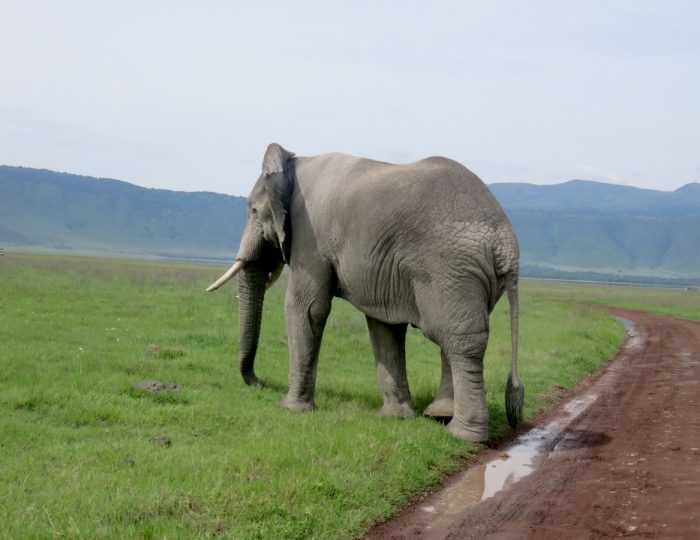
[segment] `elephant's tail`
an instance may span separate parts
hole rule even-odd
[[[518,272],[509,272],[506,277],[506,289],[508,297],[510,310],[511,342],[512,349],[511,354],[511,371],[507,381],[505,395],[505,403],[507,418],[511,427],[515,428],[522,418],[524,402],[524,387],[518,376],[517,369],[518,343],[518,324],[519,316],[518,293]]]

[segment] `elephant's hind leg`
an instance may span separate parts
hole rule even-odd
[[[488,440],[488,411],[485,398],[485,391],[483,377],[483,360],[488,339],[488,331],[485,330],[455,337],[445,344],[444,349],[451,368],[454,391],[454,416],[447,426],[447,430],[458,438],[475,442],[482,442]]]
[[[424,415],[435,418],[452,418],[454,411],[454,397],[452,375],[451,369],[449,361],[444,352],[441,349],[441,362],[442,368],[440,385],[436,396],[432,403],[424,410]]]
[[[411,417],[415,416],[415,411],[410,393],[406,372],[405,359],[405,340],[407,324],[387,324],[367,315],[367,322],[376,363],[378,382],[383,395],[384,404],[379,414],[386,416]]]

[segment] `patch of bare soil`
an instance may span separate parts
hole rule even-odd
[[[601,539],[614,537],[700,539],[700,323],[659,315],[610,308],[613,314],[631,321],[634,326],[619,354],[605,367],[567,396],[567,400],[539,419],[534,427],[513,442],[484,452],[476,466],[448,481],[444,487],[423,501],[418,502],[392,520],[376,526],[367,537],[374,539],[470,539]],[[491,496],[487,491],[489,469],[497,470],[515,455],[522,463],[501,473],[500,486]]]
[[[143,390],[148,391],[153,393],[157,393],[165,391],[177,391],[181,387],[176,383],[163,383],[159,381],[155,380],[145,380],[140,382],[133,385],[134,390]]]

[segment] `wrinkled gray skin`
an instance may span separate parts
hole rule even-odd
[[[510,294],[513,353],[510,383],[523,391],[515,369],[517,354],[517,287],[519,252],[517,240],[502,209],[482,181],[462,165],[439,156],[404,165],[394,165],[336,153],[312,157],[298,157],[274,143],[265,152],[262,173],[248,199],[248,219],[236,259],[244,264],[239,277],[240,315],[240,369],[246,384],[259,384],[254,367],[265,287],[270,275],[286,262],[290,268],[285,307],[290,360],[289,389],[280,406],[305,412],[314,408],[314,394],[319,348],[333,297],[346,299],[366,315],[384,404],[380,414],[404,417],[416,415],[406,375],[404,341],[408,323],[416,327],[442,348],[442,377],[436,398],[424,413],[429,416],[453,417],[446,428],[456,437],[476,442],[488,439],[488,417],[483,380],[483,359],[489,334],[489,315],[505,289]]]

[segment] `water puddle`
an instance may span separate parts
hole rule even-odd
[[[450,514],[460,512],[472,505],[490,498],[501,491],[508,488],[534,471],[539,462],[546,458],[550,451],[557,451],[557,439],[568,425],[591,405],[598,398],[597,394],[589,394],[565,404],[562,414],[543,428],[535,428],[518,437],[512,445],[496,458],[485,464],[475,466],[469,469],[451,486],[446,488],[439,500],[430,505],[426,505],[422,509],[429,513]]]
[[[641,349],[644,344],[645,339],[643,335],[637,331],[632,320],[617,316],[617,319],[624,325],[626,332],[629,337],[624,349],[629,351],[633,351]]]
[[[521,435],[496,458],[484,464],[478,465],[470,468],[443,490],[432,497],[421,508],[426,514],[435,516],[432,522],[436,523],[442,515],[456,514],[507,489],[534,471],[538,465],[551,454],[574,447],[576,439],[581,436],[580,432],[565,429],[598,399],[601,389],[615,383],[618,370],[612,365],[588,391],[581,396],[566,403],[559,414],[543,428],[535,428]],[[633,322],[627,319],[618,318],[624,325],[629,337],[622,351],[633,351],[644,346],[645,336],[636,331]]]

